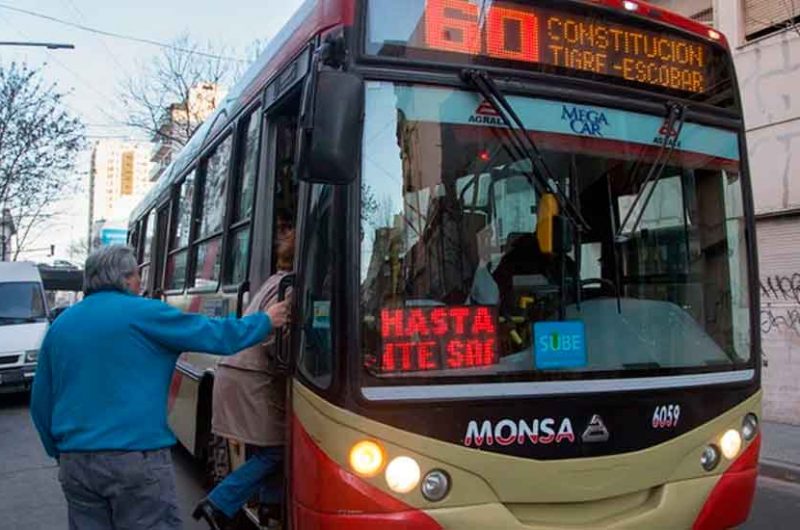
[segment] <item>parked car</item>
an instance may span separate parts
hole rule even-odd
[[[0,262],[0,393],[29,390],[35,374],[39,350],[49,322],[45,295],[39,271],[35,264],[23,262]]]

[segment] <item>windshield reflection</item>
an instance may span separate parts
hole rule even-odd
[[[362,348],[368,373],[380,377],[527,374],[533,378],[556,377],[567,372],[633,372],[743,365],[750,359],[746,253],[736,134],[688,123],[666,164],[660,158],[659,119],[620,111],[516,97],[509,98],[534,137],[559,184],[592,228],[575,236],[560,254],[542,247],[539,231],[545,197],[530,179],[530,159],[518,159],[505,147],[497,123],[478,114],[485,107],[476,93],[374,82],[368,86],[363,155],[361,276]],[[572,342],[582,342],[582,355],[555,365],[542,354],[549,340],[556,348],[570,321],[582,323]],[[488,307],[496,326],[476,331],[469,325],[470,307]],[[570,120],[592,115],[604,128],[595,135],[576,134]],[[660,165],[657,179],[640,179],[656,164]],[[639,222],[618,228],[625,217],[637,218]],[[541,351],[536,333],[545,338]]]

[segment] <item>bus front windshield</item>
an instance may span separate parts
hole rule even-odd
[[[588,225],[560,251],[550,252],[537,234],[541,211],[554,208],[531,174],[535,167],[526,155],[509,148],[508,131],[494,108],[475,92],[374,81],[366,85],[366,111],[363,138],[360,286],[361,353],[365,376],[371,384],[450,380],[537,380],[686,373],[737,369],[750,365],[747,255],[737,132],[685,122],[678,138],[664,126],[664,117],[561,101],[512,96],[507,98],[542,153],[552,181],[579,210]],[[651,167],[669,155],[662,171],[650,172]]]

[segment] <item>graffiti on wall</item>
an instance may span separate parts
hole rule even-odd
[[[760,324],[762,333],[766,335],[773,333],[793,333],[800,336],[800,272],[796,272],[790,275],[774,275],[761,278],[760,287],[762,302],[760,314]]]
[[[761,330],[763,334],[768,335],[773,332],[792,332],[800,337],[800,309],[794,308],[774,308],[767,304],[767,306],[761,309],[760,316],[760,320]]]
[[[800,304],[800,271],[790,275],[776,275],[762,278],[760,284],[762,299],[781,301],[788,301]]]

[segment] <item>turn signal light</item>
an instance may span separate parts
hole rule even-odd
[[[384,452],[382,448],[378,443],[368,440],[357,442],[351,449],[349,455],[349,462],[352,469],[361,476],[370,477],[377,475],[383,467],[384,461]]]

